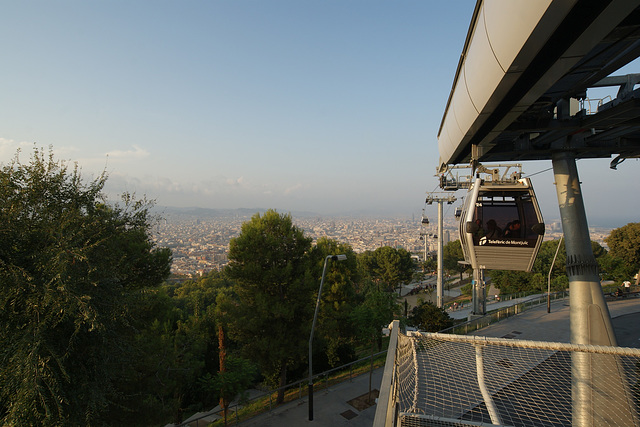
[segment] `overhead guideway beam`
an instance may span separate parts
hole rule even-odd
[[[440,165],[468,163],[471,158],[471,146],[477,145],[479,161],[505,161],[552,158],[547,146],[540,149],[530,142],[532,132],[522,131],[521,127],[543,124],[548,127],[550,121],[557,117],[559,101],[573,97],[581,100],[587,88],[640,55],[640,0],[511,0],[507,2],[496,0],[478,0],[438,134]],[[592,151],[585,156],[606,157],[619,150],[614,146],[596,154]],[[640,129],[632,128],[629,134],[640,139]],[[581,120],[574,120],[575,131],[580,129]],[[634,150],[640,153],[640,141],[637,146]]]

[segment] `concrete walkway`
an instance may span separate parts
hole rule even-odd
[[[372,406],[360,412],[347,402],[369,392],[369,373],[354,378],[350,381],[346,381],[314,393],[314,420],[309,422],[308,398],[300,399],[280,406],[269,412],[240,423],[241,426],[269,427],[310,426],[335,426],[369,427],[373,424],[376,406]],[[373,371],[372,388],[378,390],[381,384],[383,367]],[[229,425],[236,425],[230,421]]]
[[[531,300],[538,299],[545,294],[534,294],[534,295],[502,301],[495,301],[497,300],[488,301],[486,305],[486,312],[515,305],[524,302]],[[472,310],[472,303],[467,303],[464,308],[459,309],[451,311],[446,311],[450,316],[455,319],[467,319]]]
[[[475,332],[475,335],[494,337],[506,337],[516,339],[557,342],[570,342],[569,299],[552,302],[551,307],[551,312],[547,313],[546,303],[517,315],[507,318]],[[628,298],[624,299],[607,301],[608,306],[619,346],[639,348],[640,329],[639,323],[633,320],[640,317],[640,298]]]

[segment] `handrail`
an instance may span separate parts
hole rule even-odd
[[[328,378],[329,375],[335,372],[345,370],[353,365],[375,358],[384,354],[389,350],[387,349],[359,359],[357,360],[313,375],[314,380],[319,377],[323,377]],[[302,379],[278,388],[272,389],[247,400],[246,403],[249,403],[271,395],[281,390],[285,390],[290,389],[296,386],[300,386],[308,382],[308,378]],[[192,423],[220,412],[222,410],[217,410],[215,411],[209,411],[195,418],[190,418],[178,424],[175,424],[174,427],[184,427]],[[234,405],[229,407],[229,413],[233,412],[237,413],[239,402]],[[302,393],[300,393],[300,398],[302,397]],[[270,405],[269,412],[271,409],[271,403]],[[235,411],[231,409],[235,407]],[[396,336],[396,343],[397,341],[397,334]]]
[[[484,316],[467,321],[439,331],[439,333],[460,334],[464,335],[487,326],[505,318],[513,316],[527,310],[533,306],[539,305],[547,302],[547,295],[543,293],[540,297],[520,302],[513,305],[496,310],[489,313]],[[551,293],[551,300],[566,299],[569,294],[567,290],[560,292]]]
[[[395,398],[392,399],[393,393],[393,389],[395,382],[395,364],[396,350],[398,341],[399,325],[399,320],[393,320],[391,327],[390,340],[379,394],[378,403],[376,409],[373,427],[379,427],[392,426],[394,421],[395,413]]]

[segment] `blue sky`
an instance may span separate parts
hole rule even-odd
[[[106,169],[110,177],[107,190],[113,194],[129,191],[155,199],[158,205],[218,208],[275,208],[281,211],[309,211],[323,214],[420,215],[426,193],[436,187],[435,169],[438,162],[437,133],[476,0],[438,1],[412,0],[391,1],[373,0],[258,0],[58,2],[32,1],[3,1],[0,19],[0,50],[3,64],[0,68],[0,162],[7,163],[21,146],[25,161],[33,145],[52,147],[58,158],[77,161],[88,178]],[[608,161],[582,161],[579,166],[591,222],[613,221],[613,227],[636,220],[640,202],[620,199],[630,190],[615,183],[638,181],[636,160],[627,160],[616,172],[607,170]],[[559,217],[551,171],[534,180],[547,218]],[[524,166],[529,174],[551,167],[548,161]]]

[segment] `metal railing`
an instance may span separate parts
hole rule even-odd
[[[241,401],[229,406],[227,419],[229,424],[238,425],[239,423],[259,414],[254,414],[250,417],[243,417],[239,415],[241,409],[253,404],[259,405],[263,399],[264,410],[259,413],[270,412],[279,405],[274,397],[281,390],[285,390],[285,401],[282,403],[288,403],[302,398],[307,396],[307,391],[308,377],[281,387],[272,389],[249,399]],[[375,359],[382,355],[387,353],[387,349],[374,354],[323,372],[313,376],[315,390],[320,390],[327,387],[332,384],[332,380],[331,375],[340,372],[349,373],[345,378],[334,379],[335,383],[345,381],[350,381],[355,377],[364,373],[354,373],[354,365],[369,362],[371,358]],[[218,410],[206,412],[196,417],[191,417],[179,424],[174,427],[183,427],[195,423],[196,427],[200,426],[200,420],[219,414],[222,410]],[[206,426],[211,422],[207,421],[202,421],[202,426]]]
[[[377,405],[373,427],[390,427],[396,425],[398,408],[397,401],[397,391],[398,367],[396,363],[396,357],[399,351],[398,340],[399,325],[396,320],[393,325],[382,382],[380,388],[379,401],[387,404]],[[491,324],[518,314],[547,302],[547,294],[496,310],[484,316],[443,330],[438,333],[448,334],[463,335],[485,327]],[[569,295],[568,291],[551,293],[550,300],[566,299]],[[511,298],[522,297],[515,294]]]
[[[506,307],[493,311],[484,316],[476,318],[471,320],[440,331],[438,333],[444,333],[461,335],[465,335],[488,326],[501,320],[511,317],[542,304],[546,304],[547,300],[547,295],[541,295],[539,298],[531,299]],[[552,301],[569,298],[569,291],[551,293],[550,297]]]
[[[398,417],[384,425],[421,426],[472,426],[505,425],[514,426],[549,425],[584,425],[639,426],[636,410],[638,392],[640,388],[640,349],[606,346],[432,333],[423,333],[411,336],[399,334],[395,362],[397,372],[394,399],[397,404]]]
[[[525,291],[527,292],[522,292],[506,294],[487,295],[485,299],[486,303],[495,302],[505,302],[507,301],[525,298],[533,295],[540,294],[540,291]],[[450,301],[444,305],[445,309],[458,309],[462,307],[462,305],[468,305],[472,304],[470,294],[468,299],[461,300],[456,300]],[[458,304],[457,308],[454,308],[456,301]],[[546,292],[545,294],[544,294],[546,299]]]
[[[399,326],[399,320],[394,320],[391,327],[390,340],[382,379],[379,394],[378,402],[376,409],[373,427],[383,427],[388,425],[392,425],[396,415],[395,412],[396,405],[395,392],[395,382],[397,377],[395,367],[396,351],[398,342]]]

